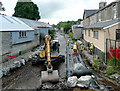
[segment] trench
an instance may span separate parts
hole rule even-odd
[[[117,85],[113,82],[108,80],[108,78],[98,72],[95,72],[93,69],[94,73],[94,74],[96,78],[96,82],[100,85],[104,86],[105,89],[107,89],[107,91],[120,91],[120,86]],[[84,61],[87,66],[91,68],[92,66],[87,59],[86,61]]]

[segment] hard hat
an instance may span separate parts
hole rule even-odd
[[[69,43],[69,40],[68,41]]]
[[[92,44],[94,42],[89,42]]]

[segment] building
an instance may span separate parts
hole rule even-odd
[[[93,10],[90,10],[88,11],[92,13],[88,15],[88,14],[85,9],[83,16],[83,25],[85,29],[84,35],[85,41],[86,46],[88,42],[93,42],[93,43],[95,47],[95,54],[99,55],[100,58],[101,56],[101,55],[105,55],[106,58],[107,47],[113,46],[114,48],[114,44],[108,45],[106,42],[107,39],[114,40],[120,40],[120,12],[119,13],[120,9],[120,0],[117,0],[113,2],[107,5],[106,6],[106,2],[100,2],[99,5],[99,9],[94,11],[93,13]],[[117,45],[119,46],[120,44],[118,43]],[[101,53],[102,51],[102,54]]]
[[[37,42],[38,41],[34,40],[34,29],[33,29],[27,25],[23,22],[18,19],[19,18],[13,17],[12,17],[4,15],[0,15],[0,38],[1,36],[0,41],[0,63],[6,61],[8,59],[7,55],[12,55],[16,56],[19,55],[19,54],[32,49],[32,48],[36,46]]]
[[[82,25],[73,25],[72,28],[72,32],[75,39],[83,39],[84,36],[83,27]]]
[[[22,21],[35,30],[35,40],[39,41],[38,42],[39,45],[40,43],[40,34],[47,35],[49,34],[49,30],[53,27],[48,24],[43,22],[27,19],[22,18],[18,18]]]

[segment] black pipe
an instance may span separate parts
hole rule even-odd
[[[78,55],[80,63],[82,63],[87,69],[87,67],[82,59],[80,55]]]
[[[78,78],[82,76],[91,75],[93,74],[93,71],[90,69],[83,69],[85,70],[80,71],[82,70],[74,70],[72,75],[75,76],[79,77]]]

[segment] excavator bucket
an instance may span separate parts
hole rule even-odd
[[[42,83],[47,82],[54,82],[54,83],[59,81],[59,79],[58,70],[54,70],[50,73],[47,71],[41,71],[41,77]]]

